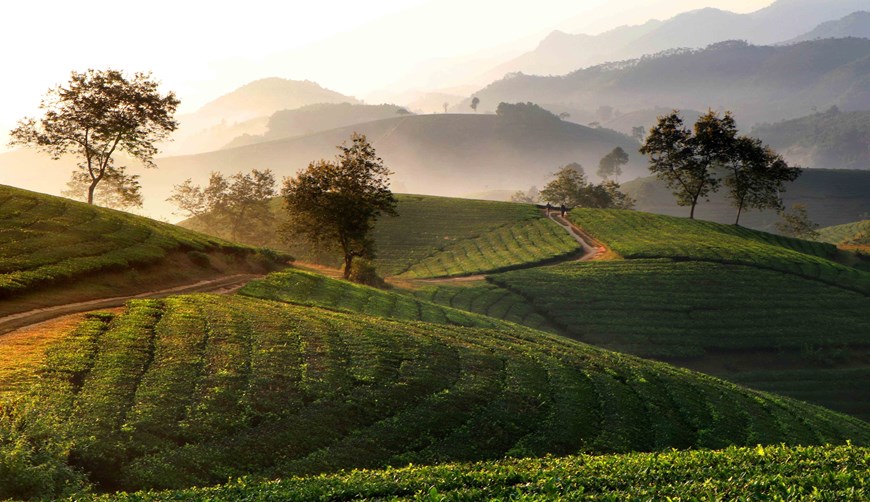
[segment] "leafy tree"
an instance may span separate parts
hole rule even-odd
[[[195,186],[189,178],[183,183],[174,187],[172,194],[167,200],[174,203],[189,218],[194,218],[202,230],[236,241],[259,245],[265,244],[273,231],[275,218],[269,204],[276,195],[274,174],[269,169],[261,171],[253,170],[248,174],[237,173],[229,177],[212,172],[207,187]]]
[[[350,277],[354,258],[374,259],[375,255],[374,244],[370,235],[376,220],[383,214],[395,216],[397,202],[389,188],[389,178],[390,172],[364,135],[353,133],[351,145],[344,144],[338,147],[340,152],[334,161],[321,160],[310,163],[307,169],[299,172],[295,178],[286,179],[282,192],[289,215],[287,230],[290,235],[304,238],[315,246],[341,249],[344,261],[344,278]]]
[[[564,205],[568,207],[609,208],[629,209],[633,207],[634,202],[630,197],[619,191],[619,184],[612,181],[606,181],[598,185],[594,185],[588,182],[581,164],[573,163],[562,168],[554,174],[554,179],[546,185],[540,193],[540,199],[556,205]]]
[[[480,99],[479,98],[475,96],[472,100],[470,106],[472,109],[473,110],[476,112],[479,104],[480,103]]]
[[[733,120],[729,114],[720,119],[716,113],[711,111],[697,120],[693,133],[684,126],[677,110],[660,118],[658,123],[649,133],[639,151],[649,157],[650,165],[649,169],[671,189],[676,197],[678,205],[691,207],[690,218],[694,218],[694,210],[700,198],[705,197],[718,189],[720,181],[714,172],[714,164],[726,161],[730,142],[729,138],[733,138]]]
[[[616,147],[601,159],[597,173],[602,179],[608,179],[612,177],[617,180],[622,173],[622,166],[628,163],[629,157],[627,153],[620,147]]]
[[[127,174],[125,166],[115,167],[110,161],[102,180],[93,193],[94,201],[102,206],[117,209],[127,209],[142,206],[143,200],[138,175]],[[73,172],[65,190],[61,192],[64,196],[80,200],[88,200],[88,190],[92,181],[85,165],[80,165],[78,170]]]
[[[569,117],[570,119],[571,114],[567,112],[562,112],[557,116],[562,120],[567,120]]]
[[[56,160],[67,154],[74,154],[83,159],[82,165],[90,182],[87,189],[87,203],[93,204],[96,187],[108,174],[110,178],[118,174],[112,174],[113,154],[122,152],[140,161],[146,167],[155,167],[153,160],[158,151],[155,144],[168,138],[169,134],[178,127],[173,117],[179,101],[172,92],[162,96],[158,91],[158,84],[151,79],[150,73],[135,73],[132,78],[127,78],[119,71],[110,69],[101,71],[90,69],[83,73],[73,72],[66,87],[60,86],[50,89],[39,107],[45,112],[41,119],[25,118],[10,133],[10,145],[31,146],[47,153]]]
[[[733,205],[738,208],[735,225],[739,224],[739,219],[744,208],[764,209],[769,208],[780,211],[784,210],[781,194],[785,189],[784,183],[796,180],[801,174],[801,169],[789,166],[782,157],[771,149],[763,146],[759,139],[742,136],[735,139],[729,160],[725,164],[728,174],[725,181]]]
[[[812,240],[818,239],[819,235],[818,231],[819,225],[814,223],[810,219],[805,205],[797,203],[793,205],[790,211],[784,211],[780,213],[781,220],[777,222],[775,226],[778,232],[787,236]]]

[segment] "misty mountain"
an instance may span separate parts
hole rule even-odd
[[[870,38],[870,12],[864,11],[858,11],[840,19],[826,22],[821,24],[813,30],[805,34],[787,41],[784,43],[795,43],[812,40],[827,38],[844,38],[849,37],[866,38]]]
[[[576,71],[567,75],[553,77],[513,75],[496,82],[473,94],[481,99],[482,107],[491,107],[492,103],[526,101],[535,102],[553,111],[571,107],[594,110],[606,104],[624,113],[656,107],[702,110],[710,108],[733,111],[740,126],[747,127],[755,123],[794,118],[835,105],[846,111],[870,109],[870,40],[850,38],[813,41],[786,46],[756,46],[734,41],[717,43],[701,50],[686,49],[669,51],[633,60],[601,65]]]
[[[398,192],[456,196],[471,192],[498,189],[516,190],[543,185],[560,166],[579,161],[594,180],[599,159],[619,145],[632,157],[621,179],[629,179],[646,172],[646,161],[637,153],[638,143],[624,135],[608,130],[591,128],[563,121],[553,116],[525,120],[521,117],[475,114],[402,115],[401,116],[308,135],[201,154],[158,159],[159,171],[143,172],[143,186],[154,191],[146,195],[148,204],[167,197],[172,184],[190,176],[198,183],[206,183],[209,171],[229,173],[255,168],[275,170],[276,177],[291,176],[314,160],[335,158],[337,145],[349,140],[354,131],[365,134],[387,166],[396,173],[391,177],[393,190]],[[158,184],[166,195],[153,195]]]
[[[790,162],[801,166],[838,169],[870,169],[870,111],[843,112],[833,107],[827,111],[773,124],[761,124],[752,129],[751,134],[761,139],[780,153]]]
[[[344,103],[319,103],[294,109],[278,111],[268,118],[265,133],[258,135],[243,134],[227,144],[225,148],[230,148],[298,136],[302,136],[332,129],[378,120],[395,117],[402,114],[408,114],[407,110],[399,106],[386,104],[380,105],[367,105]]]
[[[175,142],[164,146],[165,152],[178,153],[194,153],[215,150],[225,145],[237,137],[245,134],[256,135],[266,133],[269,117],[277,111],[296,108],[317,103],[359,103],[356,99],[322,87],[312,81],[299,81],[276,78],[266,78],[249,83],[208,103],[193,113],[179,116],[180,127],[174,136]]]
[[[542,41],[536,49],[498,66],[487,74],[490,81],[515,72],[538,75],[559,75],[609,61],[619,61],[676,48],[699,48],[726,40],[744,40],[754,44],[772,44],[797,37],[815,28],[820,23],[837,19],[860,10],[870,10],[870,0],[780,0],[753,13],[741,14],[710,8],[689,11],[664,21],[653,20],[640,25],[620,27],[594,36],[554,31]]]

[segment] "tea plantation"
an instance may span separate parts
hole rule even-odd
[[[870,442],[870,424],[801,402],[749,390],[701,374],[606,351],[528,328],[491,329],[391,320],[253,298],[193,295],[132,302],[122,314],[94,314],[47,352],[37,385],[7,401],[0,416],[0,496],[59,496],[92,484],[99,490],[167,489],[209,485],[246,475],[273,478],[359,468],[594,452],[664,451],[673,448],[722,448],[731,445],[853,443],[860,446]],[[502,477],[513,464],[523,473],[536,462],[569,468],[570,462],[542,459],[493,466],[493,490],[511,489],[520,474]],[[848,463],[854,450],[807,450],[808,462],[825,462],[826,455]],[[673,462],[706,462],[712,453],[673,454]],[[623,475],[626,484],[637,464],[630,459],[601,487]],[[748,484],[790,480],[774,471],[769,478],[759,472],[759,481],[746,477]],[[436,489],[448,491],[454,482],[446,475]],[[830,482],[852,486],[849,472]],[[437,467],[418,475],[430,477],[453,467]],[[746,453],[736,449],[733,461],[744,466]],[[568,482],[555,474],[550,483]],[[327,478],[312,478],[313,487]]]
[[[638,453],[598,456],[582,455],[559,458],[524,459],[424,467],[414,466],[381,470],[363,470],[312,477],[267,481],[245,478],[215,488],[198,488],[169,492],[143,492],[102,497],[96,500],[138,501],[183,500],[309,501],[316,500],[416,500],[436,501],[457,500],[728,500],[863,501],[870,498],[867,476],[870,465],[870,449],[848,446],[802,447],[779,446],[747,448],[732,447],[721,451],[670,451],[662,453]]]
[[[50,285],[63,283],[69,286],[73,281],[102,272],[128,270],[133,267],[161,264],[173,252],[187,253],[190,260],[208,269],[209,253],[221,252],[242,257],[255,255],[257,250],[199,234],[171,225],[126,213],[90,206],[86,204],[0,185],[0,298],[7,298]],[[275,256],[260,256],[264,261],[269,262]]]

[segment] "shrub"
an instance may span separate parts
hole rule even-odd
[[[357,259],[352,264],[349,278],[352,282],[382,289],[387,289],[387,285],[383,278],[378,275],[375,267],[370,260],[362,259]]]

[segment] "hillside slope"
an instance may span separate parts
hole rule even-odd
[[[104,489],[175,488],[213,484],[243,475],[288,476],[344,469],[579,452],[610,452],[735,445],[870,442],[870,424],[817,407],[739,387],[716,379],[665,365],[617,354],[514,325],[509,329],[485,329],[399,321],[241,297],[195,295],[130,303],[122,314],[91,316],[51,350],[45,360],[40,384],[0,418],[0,424],[31,452],[11,472],[41,457],[43,476],[58,480],[77,468]],[[0,448],[6,456],[16,449],[3,443]]]
[[[3,300],[0,315],[56,304],[163,288],[240,271],[265,271],[277,265],[276,256],[264,254],[256,249],[220,240],[175,226],[126,213],[90,206],[82,203],[0,185],[0,296]]]

